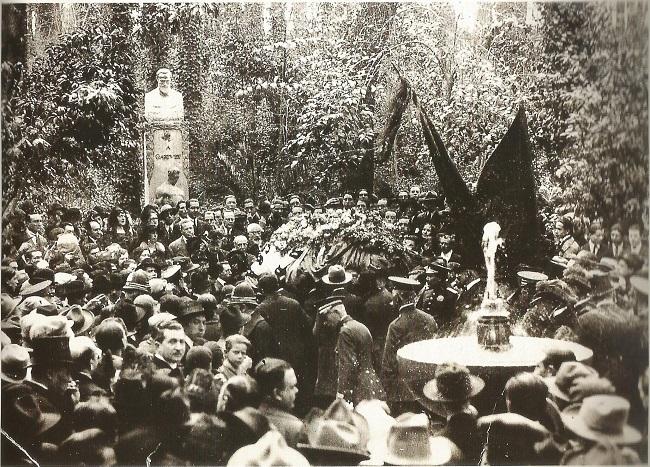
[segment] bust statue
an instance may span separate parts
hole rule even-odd
[[[175,120],[183,120],[184,116],[183,99],[181,93],[172,89],[171,84],[172,72],[166,68],[162,68],[157,71],[156,76],[158,84],[157,88],[145,94],[145,117],[148,121]]]
[[[154,193],[155,199],[155,203],[159,206],[166,204],[174,206],[180,201],[185,201],[185,195],[183,190],[176,185],[179,179],[180,173],[180,169],[177,167],[172,167],[168,169],[168,180],[157,187]]]

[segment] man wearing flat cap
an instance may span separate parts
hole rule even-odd
[[[342,300],[336,299],[325,304],[319,308],[317,320],[320,320],[321,326],[338,330],[338,336],[335,351],[338,376],[337,381],[337,395],[341,396],[350,402],[356,404],[362,400],[369,399],[377,399],[384,400],[385,394],[383,387],[372,365],[372,354],[373,340],[368,328],[348,315]]]
[[[399,316],[389,325],[383,355],[381,376],[387,395],[387,401],[390,406],[392,415],[396,416],[405,412],[419,412],[419,405],[414,399],[404,380],[400,378],[398,372],[397,351],[405,345],[422,340],[433,338],[438,328],[436,321],[432,316],[416,308],[415,303],[417,293],[421,284],[415,280],[402,277],[390,276],[389,281],[393,288],[393,305],[399,309]]]

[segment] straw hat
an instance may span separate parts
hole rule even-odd
[[[635,444],[642,440],[642,434],[627,423],[630,405],[626,399],[615,395],[594,395],[584,399],[580,406],[573,405],[566,408],[561,414],[566,427],[579,436],[592,441],[607,441],[617,444]]]

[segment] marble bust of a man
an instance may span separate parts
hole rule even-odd
[[[181,93],[172,89],[171,84],[172,72],[166,68],[162,68],[157,71],[156,75],[158,86],[157,88],[145,94],[145,118],[149,121],[172,120],[183,120],[184,116],[183,99]]]

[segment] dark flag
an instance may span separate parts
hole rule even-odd
[[[532,163],[533,157],[528,137],[527,122],[524,109],[522,105],[507,133],[482,168],[476,187],[476,199],[486,222],[497,221],[501,227],[501,237],[506,240],[507,263],[513,268],[522,262],[527,262],[533,255],[539,235],[537,222],[536,189]]]
[[[469,265],[479,264],[483,259],[480,246],[482,227],[482,220],[474,197],[447,152],[443,142],[426,112],[420,104],[413,90],[413,101],[417,108],[420,122],[422,126],[425,140],[446,199],[452,212],[454,222],[453,229],[457,235],[457,242],[460,246],[463,262]]]

